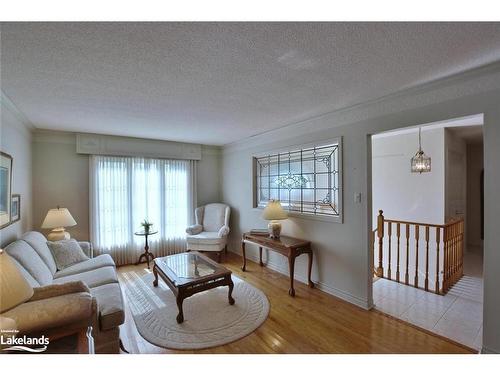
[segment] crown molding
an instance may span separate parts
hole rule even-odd
[[[362,121],[377,117],[418,107],[459,98],[464,96],[477,94],[488,91],[500,89],[500,61],[490,64],[410,87],[376,98],[314,116],[295,122],[230,143],[223,145],[223,153],[229,153],[261,145],[274,143],[277,139],[282,140],[300,135]],[[329,121],[319,122],[326,119]]]
[[[27,117],[14,103],[4,92],[4,91],[0,89],[0,100],[1,104],[15,116],[29,131],[34,131],[35,127]]]

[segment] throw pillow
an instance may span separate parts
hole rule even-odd
[[[79,244],[75,239],[68,239],[70,240],[53,241],[55,242],[48,241],[47,244],[51,251],[55,261],[58,270],[62,270],[70,266],[81,262],[89,259],[85,254]]]

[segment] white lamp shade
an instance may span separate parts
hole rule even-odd
[[[275,200],[270,200],[264,210],[262,216],[263,219],[268,220],[282,220],[287,219],[288,215],[287,214],[283,209],[279,201]]]
[[[77,224],[67,208],[57,208],[55,209],[50,209],[47,214],[42,224],[42,228],[52,229],[55,228],[68,227],[73,226]]]
[[[0,249],[0,314],[26,301],[32,297],[33,293],[33,289],[21,273],[8,254],[4,251]]]

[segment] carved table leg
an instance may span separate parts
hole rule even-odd
[[[261,247],[259,247],[259,256],[260,262],[259,262],[261,267],[265,265],[263,263],[262,260],[262,252],[263,248]]]
[[[295,259],[295,255],[294,253],[290,253],[288,257],[289,263],[290,283],[289,295],[293,297],[295,296],[294,281],[294,271]]]
[[[313,260],[313,254],[311,249],[310,252],[308,254],[309,258],[307,259],[309,260],[308,265],[308,285],[310,288],[314,288],[315,285],[314,284],[311,279],[311,275]]]
[[[245,247],[245,243],[243,240],[242,245],[242,250],[243,262],[242,271],[246,271],[246,260]]]
[[[228,293],[228,297],[229,303],[230,305],[234,305],[235,301],[233,297],[232,298],[232,293],[234,286],[234,284],[231,278],[231,276],[229,276],[228,285],[229,288]]]
[[[183,322],[184,321],[183,310],[183,297],[180,295],[178,295],[176,299],[176,301],[178,308],[179,313],[178,314],[176,318],[176,319],[179,324]]]
[[[158,273],[156,267],[156,265],[154,265],[153,268],[153,273],[155,278],[153,282],[153,284],[156,288],[158,285]]]

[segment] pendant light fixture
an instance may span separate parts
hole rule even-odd
[[[421,147],[421,128],[419,128],[419,148],[416,154],[412,157],[411,162],[411,172],[413,173],[417,173],[430,172],[431,170],[431,158],[424,153]]]

